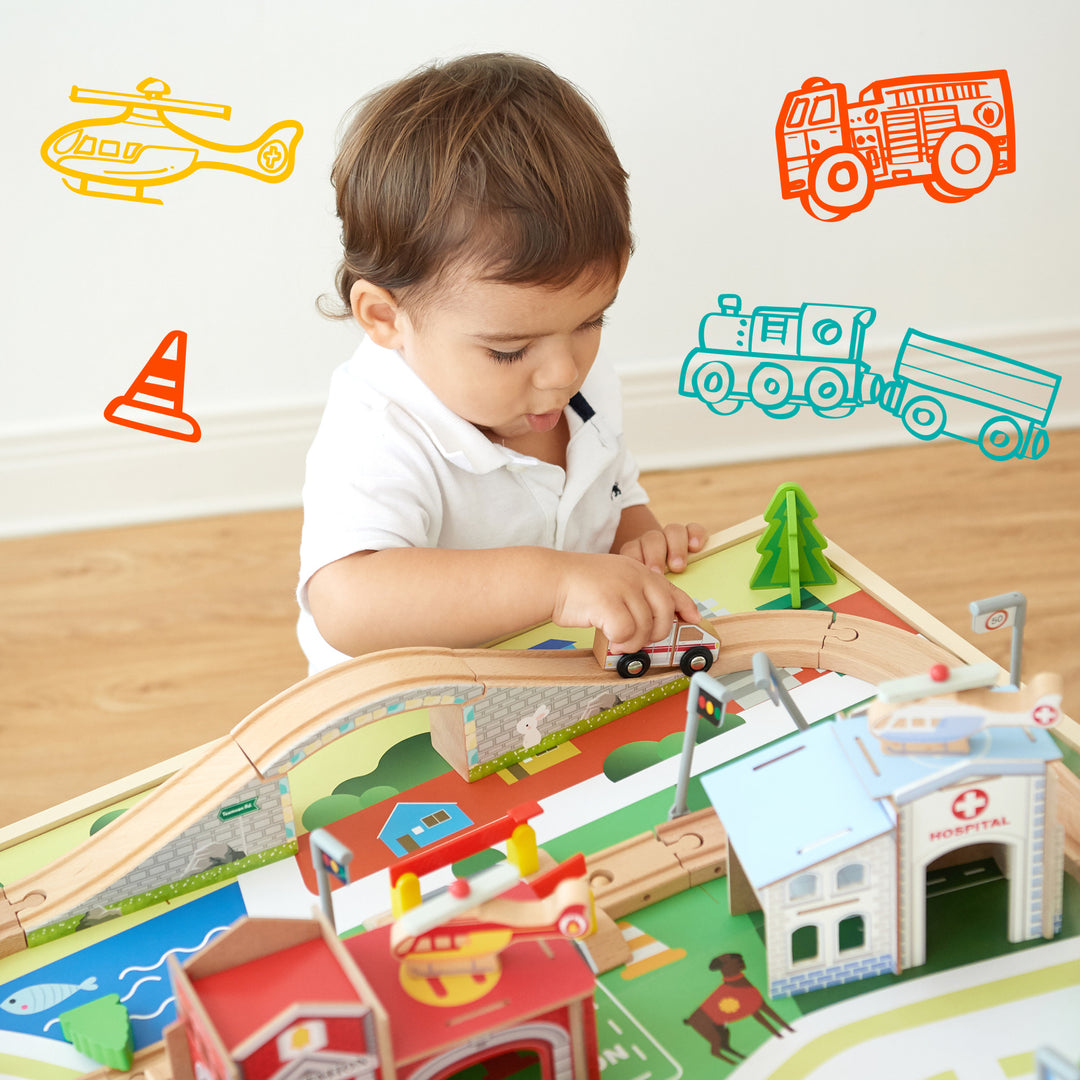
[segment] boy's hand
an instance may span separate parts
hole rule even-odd
[[[701,550],[708,535],[703,526],[693,522],[686,525],[672,524],[647,531],[640,536],[623,544],[618,552],[643,564],[648,568],[662,573],[666,570],[681,572],[686,568],[688,555]]]
[[[636,652],[649,643],[666,637],[676,616],[685,621],[697,622],[700,617],[692,597],[638,560],[624,555],[607,555],[559,553],[560,566],[552,618],[557,624],[574,627],[592,626],[603,631],[614,649],[621,652]]]

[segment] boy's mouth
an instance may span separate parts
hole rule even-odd
[[[549,412],[538,414],[527,414],[526,419],[531,429],[536,432],[546,432],[552,430],[558,423],[561,418],[563,410],[557,409]]]

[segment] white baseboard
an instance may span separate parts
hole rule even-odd
[[[321,402],[200,417],[202,440],[189,444],[99,421],[90,424],[0,434],[0,536],[8,537],[298,506],[306,452],[321,416]],[[842,420],[825,420],[805,412],[788,420],[772,420],[750,404],[731,416],[716,416],[701,401],[677,395],[682,357],[631,366],[622,372],[627,440],[643,469],[655,470],[848,451],[914,442],[898,419],[871,405]],[[1080,426],[1080,326],[1023,332],[965,343],[1061,374],[1062,381],[1049,430]],[[874,370],[889,376],[895,354],[866,352],[865,357]],[[1055,453],[1052,433],[1047,457]]]
[[[192,444],[107,423],[0,435],[0,490],[3,494],[0,536],[8,537],[141,523],[181,518],[299,506],[306,453],[316,430],[322,409],[321,403],[200,418],[202,440]]]

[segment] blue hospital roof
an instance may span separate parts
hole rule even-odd
[[[894,823],[888,810],[870,794],[851,765],[837,736],[836,723],[825,721],[769,745],[702,776],[702,784],[729,837],[747,877],[755,888],[766,886],[891,830]]]
[[[971,737],[968,754],[892,753],[868,729],[865,714],[834,722],[823,721],[725,765],[703,776],[701,782],[729,837],[747,877],[756,889],[770,884],[892,829],[891,799],[898,807],[948,785],[979,776],[1038,774],[1062,754],[1047,730],[1016,727],[989,727]]]

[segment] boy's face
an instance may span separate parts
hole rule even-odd
[[[394,347],[448,408],[499,441],[550,431],[557,425],[571,397],[578,392],[596,357],[605,310],[614,302],[621,275],[602,276],[587,274],[565,287],[506,284],[466,276],[461,284],[445,289],[429,302],[415,322],[399,309],[396,325],[401,339]]]

